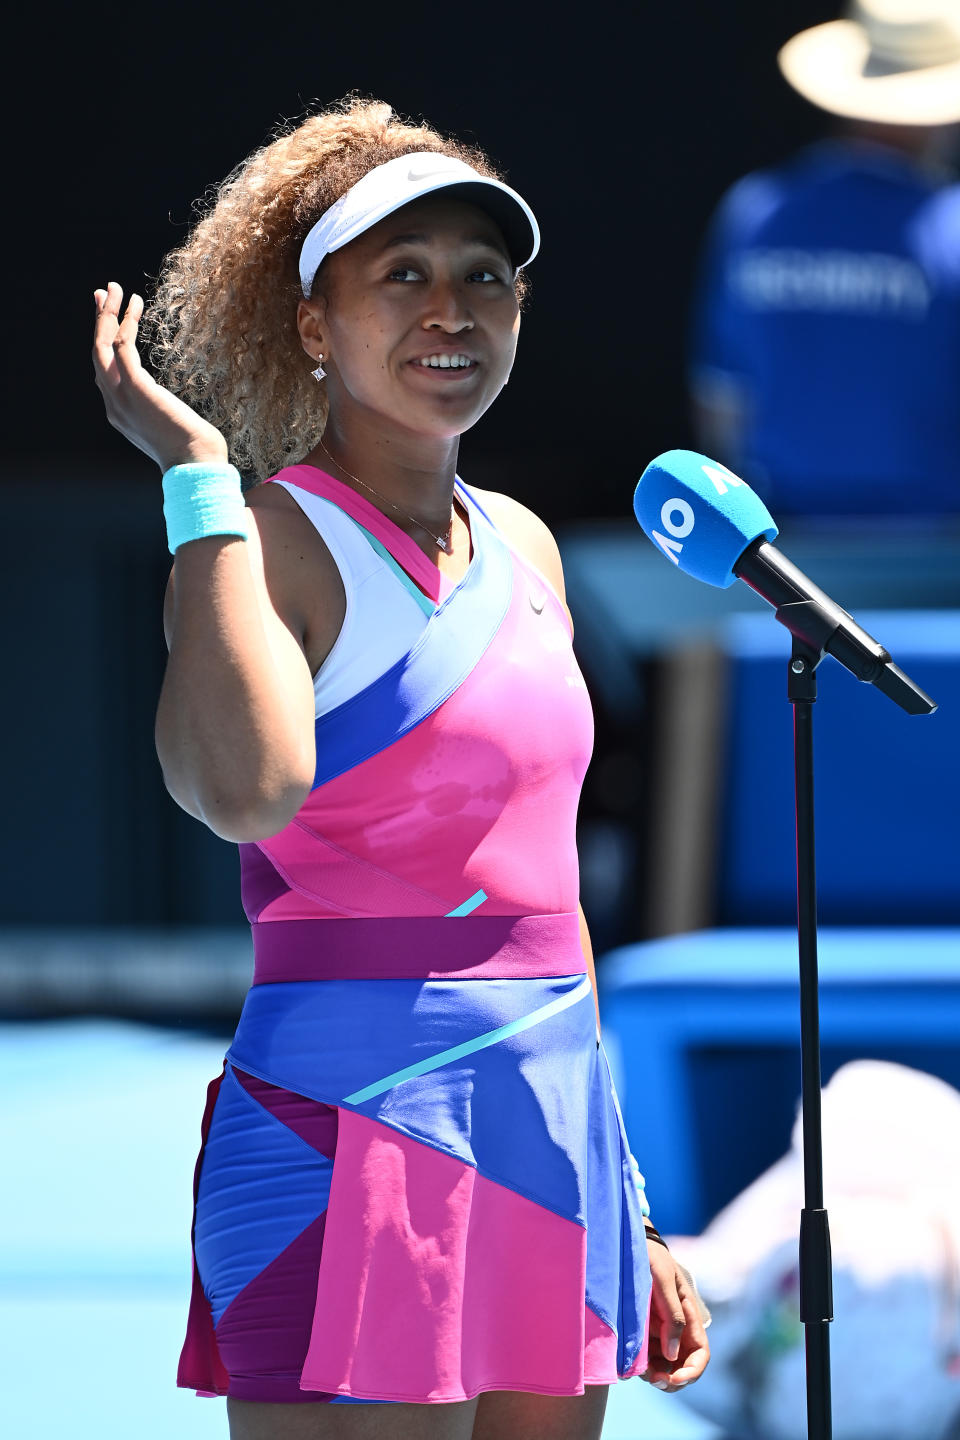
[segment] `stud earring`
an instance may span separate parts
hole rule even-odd
[[[317,357],[318,363],[316,368],[311,373],[317,382],[321,381],[325,378],[326,372],[322,365],[323,355],[321,352]]]

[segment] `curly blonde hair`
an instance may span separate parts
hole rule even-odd
[[[250,154],[198,207],[201,215],[184,244],[166,255],[144,322],[156,377],[217,427],[227,440],[231,458],[248,481],[261,480],[309,452],[322,434],[327,418],[326,387],[312,379],[296,326],[297,303],[301,297],[297,257],[304,237],[317,218],[369,170],[399,155],[420,152],[441,153],[463,159],[483,175],[502,178],[484,154],[428,127],[397,118],[386,103],[351,95],[325,111],[281,126],[272,142]],[[521,272],[517,295],[525,289]]]

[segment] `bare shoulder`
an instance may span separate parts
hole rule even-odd
[[[298,508],[295,501],[283,484],[262,483],[254,483],[245,490],[244,497],[246,503],[251,509],[284,511]]]
[[[470,486],[471,490],[490,517],[521,555],[532,563],[550,582],[562,600],[566,600],[561,557],[557,543],[550,529],[539,516],[511,496]]]
[[[245,500],[252,516],[262,550],[264,567],[273,586],[295,593],[303,584],[312,591],[326,579],[330,582],[339,582],[339,573],[332,555],[320,534],[288,491],[282,485],[260,484],[245,492]]]
[[[320,534],[284,486],[264,483],[251,488],[244,496],[257,532],[266,588],[276,613],[301,641],[313,670],[319,667],[339,632],[345,615],[345,597],[342,579],[335,560]]]
[[[285,531],[296,533],[302,528],[311,529],[296,501],[283,484],[259,483],[245,490],[244,497],[246,505],[253,513],[258,530],[270,533],[281,533]]]

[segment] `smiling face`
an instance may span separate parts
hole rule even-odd
[[[328,257],[318,273],[314,298],[299,305],[298,323],[305,350],[313,356],[323,351],[331,419],[339,429],[357,422],[382,430],[449,439],[471,427],[492,402],[510,375],[520,324],[513,269],[499,226],[477,206],[438,194],[410,203]]]

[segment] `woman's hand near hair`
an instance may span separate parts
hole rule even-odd
[[[281,555],[290,545],[271,513],[261,516],[250,513],[249,539],[211,535],[179,546],[165,606],[164,623],[170,653],[157,712],[156,744],[167,788],[180,805],[225,839],[256,840],[277,832],[290,820],[309,791],[315,769],[313,688],[294,602],[282,577],[283,565],[265,566],[264,552],[272,545]],[[135,346],[143,301],[133,294],[121,319],[122,290],[114,283],[98,292],[93,364],[109,422],[164,470],[184,462],[227,463],[228,449],[222,434],[147,374]]]
[[[94,335],[93,358],[96,382],[104,401],[108,422],[165,471],[175,464],[201,461],[226,462],[228,451],[223,435],[168,390],[158,384],[142,365],[136,343],[139,323],[143,312],[143,299],[133,293],[121,318],[123,292],[119,285],[111,281],[105,290],[94,291],[97,310]]]

